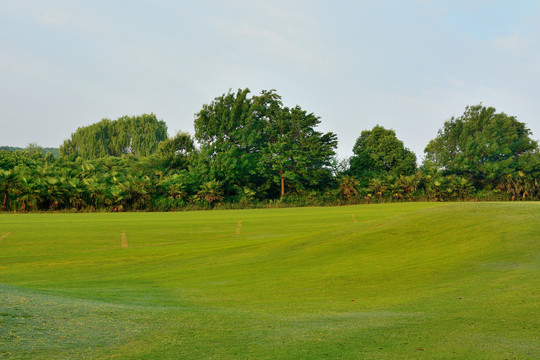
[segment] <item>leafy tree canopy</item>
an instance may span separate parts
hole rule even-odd
[[[416,158],[415,154],[404,146],[403,142],[396,138],[395,130],[388,130],[381,126],[377,125],[371,130],[362,131],[353,148],[354,155],[350,160],[350,171],[352,175],[362,178],[371,177],[377,177],[383,175],[392,175],[396,176],[413,174],[416,169]]]
[[[249,96],[249,89],[240,89],[235,93],[230,92],[217,98],[209,105],[204,105],[202,110],[195,117],[195,136],[201,145],[201,150],[194,163],[198,173],[202,175],[203,181],[219,181],[227,192],[247,185],[256,188],[264,188],[276,183],[281,185],[281,194],[284,194],[285,178],[295,187],[317,186],[321,183],[320,179],[323,174],[331,173],[323,168],[328,165],[337,145],[336,135],[332,133],[322,134],[313,129],[320,123],[319,118],[303,110],[299,107],[291,108],[283,107],[280,96],[273,90],[263,91],[257,96]]]
[[[95,124],[80,128],[67,139],[60,148],[60,154],[63,156],[71,156],[73,159],[79,156],[85,159],[90,159],[108,156],[119,156],[130,153],[136,156],[147,156],[155,152],[159,143],[167,138],[167,128],[164,121],[158,121],[154,114],[143,114],[139,116],[125,116],[113,121],[105,119]]]
[[[0,151],[8,151],[17,152],[15,151],[24,152],[28,152],[34,154],[37,149],[40,154],[40,155],[47,156],[48,153],[52,154],[53,158],[58,158],[59,156],[59,150],[58,148],[54,148],[48,147],[44,148],[35,143],[29,143],[26,148],[7,146],[0,146]]]
[[[176,135],[172,137],[169,137],[158,145],[157,155],[162,156],[163,158],[162,162],[166,162],[168,167],[178,169],[187,169],[191,158],[192,153],[196,150],[194,141],[190,134],[186,132],[178,131]]]
[[[211,104],[205,104],[200,112],[196,114],[194,125],[195,129],[195,137],[201,146],[200,152],[194,159],[194,169],[203,182],[216,181],[223,185],[227,192],[231,192],[233,188],[242,184],[253,182],[256,170],[254,165],[259,160],[256,151],[262,135],[262,129],[261,116],[253,110],[253,99],[249,97],[249,88],[234,93],[230,92],[214,99]]]
[[[320,185],[328,184],[332,174],[330,168],[332,158],[335,154],[335,149],[337,145],[337,136],[332,133],[323,134],[314,129],[320,122],[318,117],[297,106],[293,108],[284,107],[267,120],[265,131],[266,141],[265,145],[261,150],[261,164],[264,168],[265,173],[271,172],[274,183],[279,181],[281,189],[281,196],[285,195],[285,180],[289,181],[296,189],[314,188]]]
[[[538,151],[538,144],[529,137],[531,133],[524,123],[519,122],[514,116],[510,116],[504,113],[497,113],[495,108],[480,105],[468,106],[463,115],[457,118],[453,117],[444,123],[443,128],[438,131],[438,135],[435,139],[431,140],[425,149],[426,161],[436,166],[439,170],[443,170],[450,174],[465,175],[477,183],[485,181],[489,183],[495,183],[504,175],[520,171],[528,161],[522,161],[529,157],[535,157],[534,153]]]

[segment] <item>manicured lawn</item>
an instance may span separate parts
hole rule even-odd
[[[540,203],[412,203],[338,207],[165,213],[32,214],[0,214],[0,358],[31,359],[357,359],[540,359]]]

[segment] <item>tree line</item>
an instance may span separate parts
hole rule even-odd
[[[316,131],[321,119],[298,106],[286,107],[273,89],[253,96],[248,89],[240,89],[215,98],[195,115],[195,136],[181,131],[168,138],[166,125],[153,114],[109,119],[79,129],[61,145],[58,159],[31,148],[26,151],[0,151],[0,190],[2,211],[66,210],[75,211],[162,211],[190,209],[323,205],[334,205],[373,202],[402,201],[497,200],[540,200],[540,150],[529,129],[515,118],[482,105],[468,106],[462,116],[449,119],[425,148],[425,160],[419,165],[414,153],[405,147],[394,131],[379,125],[360,134],[353,148],[353,157],[339,161],[335,155],[337,135]]]
[[[17,152],[15,151],[32,153],[36,152],[46,156],[50,153],[49,157],[50,156],[54,158],[59,158],[59,148],[46,147],[44,148],[40,146],[36,143],[30,143],[24,148],[20,147],[4,146],[0,146],[0,151],[8,151]]]

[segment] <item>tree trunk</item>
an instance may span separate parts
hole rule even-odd
[[[285,193],[284,181],[285,179],[283,175],[283,173],[284,172],[280,171],[281,188],[281,197],[283,197]]]
[[[3,192],[3,200],[2,204],[3,206],[2,208],[4,211],[8,209],[6,208],[7,202],[7,198],[8,192],[7,187],[6,187]]]

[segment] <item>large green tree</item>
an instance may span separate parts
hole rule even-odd
[[[202,146],[194,161],[194,169],[201,175],[202,181],[218,181],[223,185],[226,195],[248,186],[258,188],[280,183],[281,194],[285,194],[285,180],[289,179],[294,187],[311,186],[318,186],[323,176],[330,173],[325,169],[334,153],[337,142],[335,134],[330,133],[324,134],[318,132],[314,129],[320,122],[319,118],[297,107],[291,108],[283,107],[280,96],[273,90],[263,91],[257,96],[250,96],[249,89],[241,89],[234,93],[230,92],[214,99],[212,103],[204,106],[195,118],[195,137]]]
[[[524,123],[519,122],[514,116],[510,116],[504,113],[497,113],[495,108],[480,105],[468,106],[462,116],[446,121],[435,139],[431,140],[425,149],[426,162],[447,173],[465,176],[479,185],[496,184],[505,175],[515,173],[526,168],[528,163],[527,159],[533,157],[538,150],[538,144],[530,138],[531,133]]]
[[[113,121],[106,119],[94,124],[80,128],[67,139],[60,148],[60,154],[63,156],[69,156],[75,158],[79,156],[85,159],[90,159],[108,156],[120,156],[123,154],[132,154],[136,156],[148,156],[156,151],[159,143],[167,138],[167,128],[165,122],[157,119],[154,114],[144,114],[137,116],[125,116]]]
[[[350,160],[350,173],[357,177],[366,179],[383,176],[391,175],[396,176],[413,174],[416,169],[416,158],[415,154],[404,146],[403,142],[397,138],[394,130],[388,130],[381,126],[377,125],[371,130],[362,131],[353,148],[354,155]]]
[[[262,116],[253,110],[253,100],[249,95],[249,89],[239,90],[235,93],[230,92],[214,99],[212,103],[203,105],[202,109],[196,115],[194,124],[195,130],[195,137],[200,145],[200,151],[193,159],[194,170],[201,178],[201,182],[219,181],[228,195],[237,187],[254,181],[257,169],[256,165],[259,159],[258,152],[261,142],[263,125]]]
[[[331,176],[330,163],[332,158],[335,154],[335,149],[337,145],[337,136],[331,132],[324,134],[314,129],[320,122],[318,117],[297,106],[293,108],[280,108],[267,119],[265,130],[265,142],[261,150],[262,155],[260,164],[266,167],[263,172],[271,171],[272,178],[280,184],[280,193],[282,197],[285,193],[285,181],[288,180],[294,188],[299,189],[306,187],[315,187],[323,182]]]

